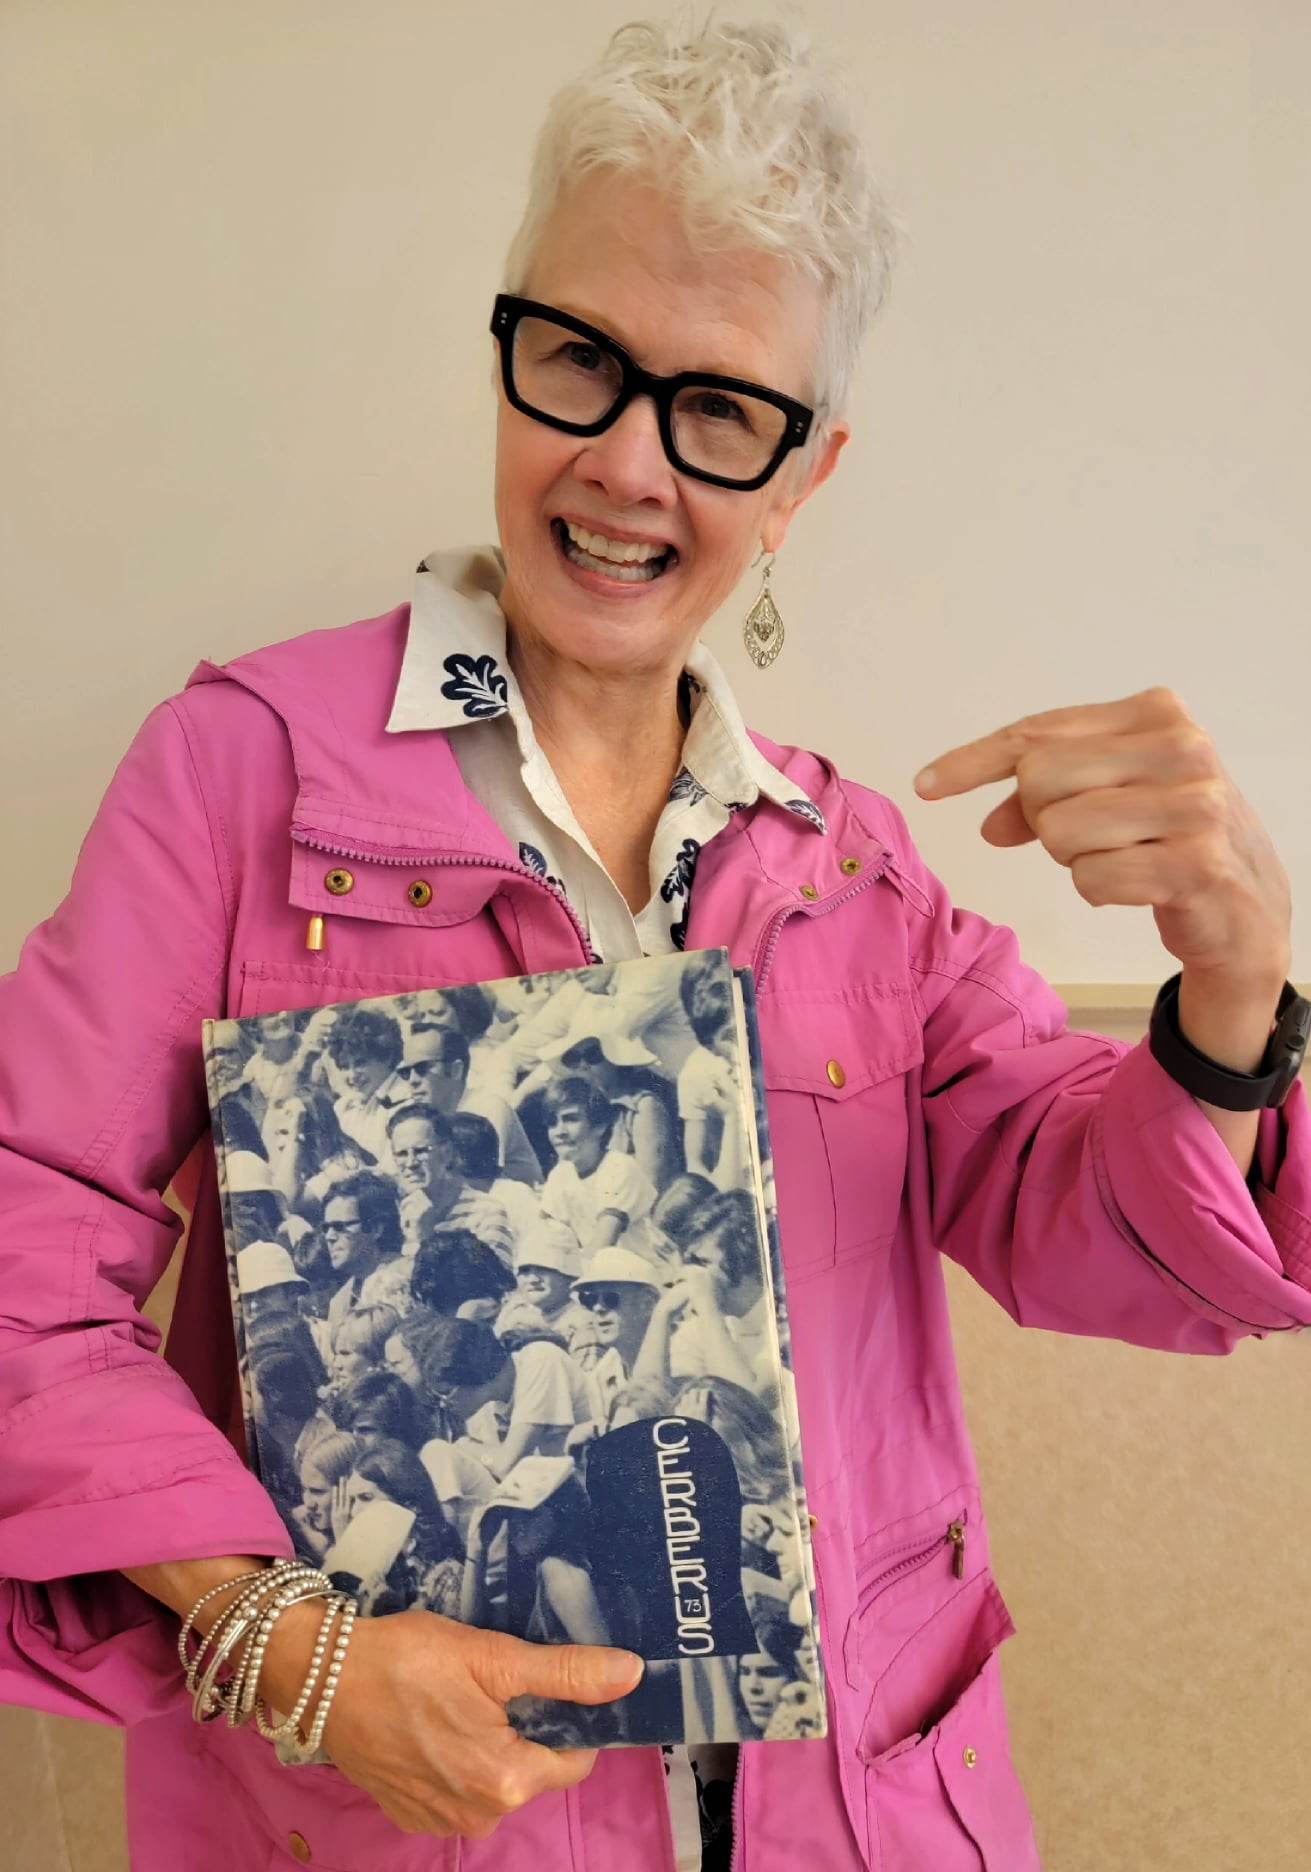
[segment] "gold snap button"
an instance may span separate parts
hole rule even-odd
[[[974,1748],[967,1746],[963,1752],[963,1757],[964,1765],[968,1768],[972,1768],[976,1765],[977,1759],[977,1754]]]
[[[819,893],[815,886],[807,884],[800,887],[800,894],[806,901],[813,901],[817,900]]]
[[[409,886],[406,894],[411,904],[420,908],[426,907],[431,901],[433,893],[431,885],[423,880],[417,880]]]
[[[839,868],[844,876],[855,876],[862,868],[861,861],[853,857],[849,857],[842,860]]]
[[[303,1864],[308,1864],[311,1856],[311,1850],[304,1836],[296,1831],[292,1831],[288,1837],[288,1848],[292,1856],[299,1862]]]
[[[836,1089],[844,1086],[846,1082],[846,1076],[845,1071],[840,1062],[835,1059],[831,1059],[827,1062],[826,1073],[831,1083]]]
[[[812,1514],[808,1514],[808,1522],[810,1530],[813,1532],[819,1525],[818,1518]]]
[[[328,892],[334,895],[344,895],[353,890],[355,882],[353,875],[349,870],[339,868],[328,871],[323,882]]]

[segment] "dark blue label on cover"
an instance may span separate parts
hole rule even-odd
[[[725,1442],[709,1425],[692,1418],[670,1416],[640,1420],[612,1431],[593,1445],[588,1459],[587,1488],[592,1510],[594,1570],[610,1575],[614,1588],[623,1592],[634,1622],[630,1643],[646,1659],[676,1659],[749,1653],[756,1649],[756,1638],[743,1600],[741,1580],[741,1494],[733,1458]]]

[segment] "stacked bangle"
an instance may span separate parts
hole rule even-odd
[[[335,1589],[330,1578],[317,1568],[295,1560],[278,1559],[271,1566],[241,1576],[209,1590],[192,1606],[179,1631],[178,1648],[196,1721],[204,1723],[224,1714],[232,1727],[240,1726],[254,1716],[259,1733],[276,1742],[280,1759],[293,1764],[318,1759],[322,1735],[358,1608],[353,1598]],[[258,1688],[264,1654],[277,1621],[289,1605],[314,1598],[326,1601],[306,1679],[290,1716],[276,1725]],[[217,1595],[236,1591],[237,1597],[228,1604],[192,1654],[189,1648],[198,1612]],[[307,1740],[298,1731],[318,1683],[334,1624],[337,1634],[323,1689]]]
[[[334,1593],[325,1596],[326,1602],[305,1682],[295,1705],[285,1720],[276,1726],[270,1720],[272,1712],[266,1713],[267,1706],[261,1698],[255,1698],[254,1713],[257,1729],[266,1739],[276,1742],[298,1737],[298,1725],[308,1707],[319,1678],[332,1626],[348,1602],[344,1594]]]
[[[329,1710],[334,1696],[352,1631],[358,1612],[357,1602],[345,1595],[339,1595],[342,1602],[340,1625],[323,1692],[318,1704],[308,1737],[302,1745],[294,1738],[280,1745],[279,1752],[284,1760],[300,1765],[312,1762],[318,1754]]]

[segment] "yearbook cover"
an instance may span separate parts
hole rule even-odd
[[[717,949],[206,1023],[204,1045],[249,1457],[303,1557],[357,1595],[366,1616],[419,1607],[531,1641],[623,1645],[648,1661],[643,1680],[628,1696],[598,1707],[520,1697],[508,1709],[519,1732],[549,1745],[598,1747],[823,1736],[826,1718],[815,1589],[752,977]]]

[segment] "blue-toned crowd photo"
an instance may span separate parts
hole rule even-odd
[[[520,1732],[553,1746],[797,1737],[823,1734],[824,1712],[787,1331],[766,1245],[772,1174],[753,1125],[751,1076],[728,957],[718,950],[210,1023],[206,1045],[250,1455],[303,1556],[355,1592],[372,1616],[416,1606],[533,1641],[623,1645],[649,1659],[636,1691],[598,1708],[520,1698],[509,1711]]]

